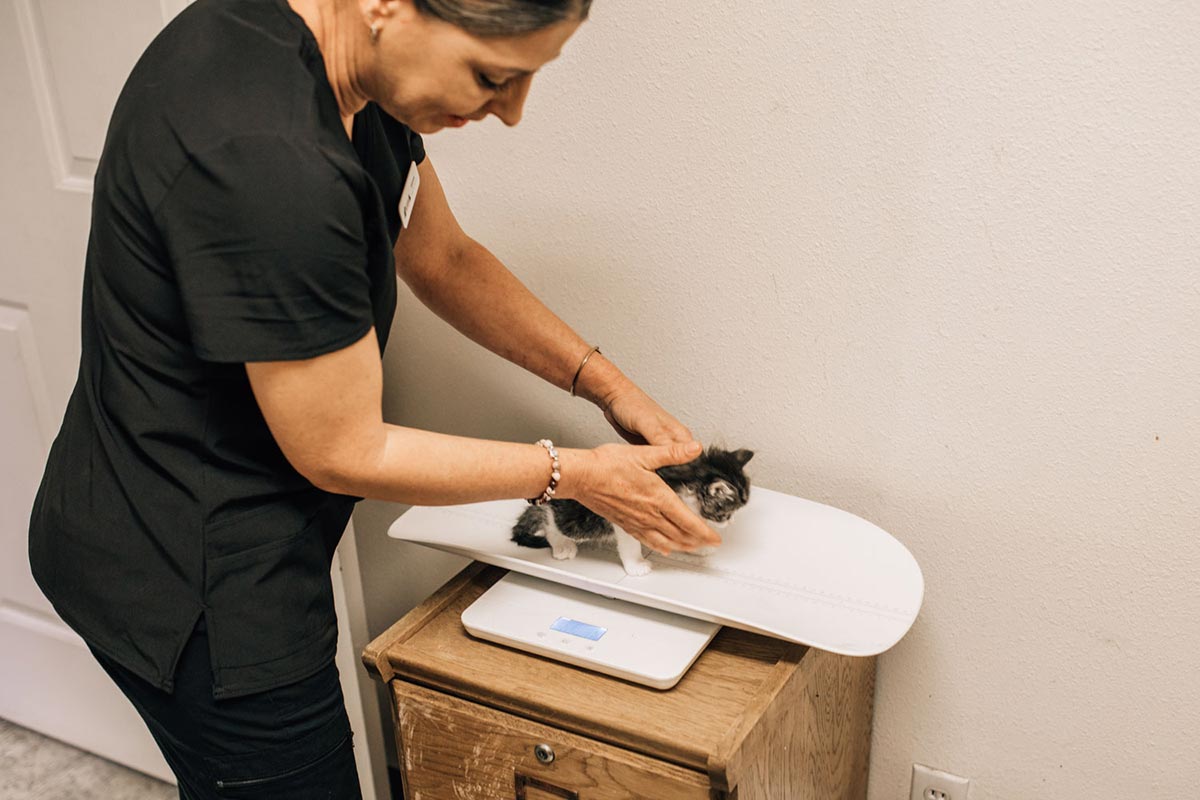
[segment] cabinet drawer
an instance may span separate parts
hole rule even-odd
[[[711,800],[724,794],[711,792],[707,775],[398,680],[391,681],[405,794],[408,800],[622,800],[630,798],[654,798],[658,800]]]

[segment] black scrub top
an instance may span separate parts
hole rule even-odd
[[[320,491],[291,467],[270,434],[250,389],[243,362],[305,359],[344,348],[374,329],[383,350],[396,306],[396,284],[392,248],[401,232],[397,208],[407,170],[425,158],[421,138],[372,104],[354,117],[352,140],[347,138],[316,41],[285,0],[198,0],[161,32],[137,63],[116,104],[96,176],[82,300],[82,353],[78,379],[48,461],[30,521],[30,558],[35,578],[62,618],[93,646],[151,683],[170,692],[176,660],[202,613],[207,624],[217,697],[250,693],[301,679],[333,659],[337,633],[330,579],[330,559],[357,499]]]

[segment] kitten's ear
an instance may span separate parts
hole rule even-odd
[[[744,467],[754,455],[753,451],[746,449],[741,449],[736,451],[732,454],[739,464]]]
[[[711,496],[718,496],[731,497],[736,495],[736,492],[730,484],[723,480],[716,480],[708,486],[708,494]]]

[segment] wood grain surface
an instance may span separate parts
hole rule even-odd
[[[842,656],[724,627],[673,689],[661,691],[471,637],[461,625],[461,612],[506,572],[502,568],[473,563],[374,641],[362,656],[371,672],[391,685],[393,721],[409,800],[496,798],[607,800],[611,798],[704,798],[708,800],[856,800],[866,796],[875,659]],[[536,759],[532,748],[541,741],[553,747],[557,757],[548,765]]]
[[[406,778],[405,797],[414,800],[436,800],[443,797],[458,800],[492,800],[516,796],[519,778],[524,776],[526,798],[578,795],[589,800],[624,800],[628,798],[655,798],[661,800],[710,800],[709,782],[703,773],[666,764],[660,761],[506,713],[489,709],[421,687],[395,680],[393,691],[399,719],[399,744]],[[551,763],[541,763],[533,750],[539,744],[549,747],[555,756]]]

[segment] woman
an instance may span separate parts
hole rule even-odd
[[[700,451],[689,432],[529,293],[487,250],[460,231],[419,136],[493,115],[515,126],[535,72],[554,57],[587,15],[587,0],[199,0],[162,32],[138,62],[117,102],[97,174],[84,288],[80,376],[50,456],[31,522],[31,560],[38,583],[140,712],[179,780],[181,797],[357,797],[359,792],[334,659],[336,629],[329,579],[329,561],[357,497],[371,497],[416,504],[445,504],[511,498],[574,497],[663,553],[720,541],[657,477],[654,468],[690,460]],[[553,451],[540,445],[474,440],[388,425],[381,418],[381,356],[396,303],[394,270],[422,301],[466,335],[534,373],[595,403],[631,445]]]

